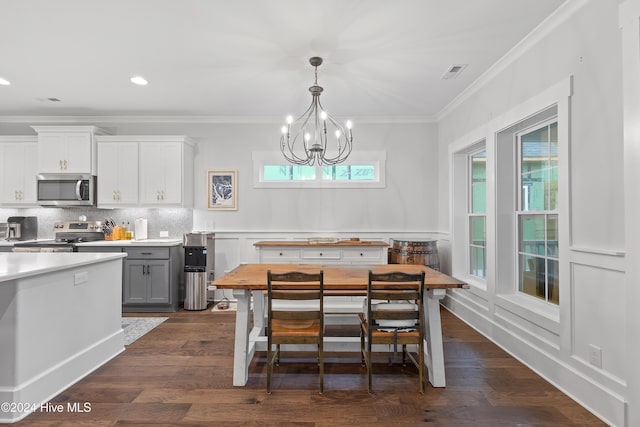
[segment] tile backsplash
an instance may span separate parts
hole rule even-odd
[[[107,218],[113,218],[118,225],[128,222],[132,228],[136,218],[148,218],[148,239],[159,238],[161,231],[167,231],[170,238],[182,238],[183,234],[192,231],[193,223],[192,209],[186,208],[136,208],[114,209],[104,209],[80,207],[76,208],[46,208],[9,209],[5,208],[0,209],[0,222],[4,221],[11,216],[38,216],[38,239],[50,239],[54,237],[53,227],[54,221],[65,220],[78,220],[80,216],[86,216],[88,220],[94,220],[103,221]]]

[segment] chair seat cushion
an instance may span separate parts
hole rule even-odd
[[[372,311],[383,310],[417,310],[418,306],[411,302],[408,301],[404,302],[383,302],[371,303]],[[416,325],[416,321],[412,319],[406,320],[400,320],[380,319],[376,322],[380,327],[399,328],[410,328]],[[367,306],[367,300],[365,297],[363,304],[363,310],[366,320]]]

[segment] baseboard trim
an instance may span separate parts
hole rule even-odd
[[[6,387],[0,388],[0,402],[13,402],[20,405],[17,409],[21,409],[22,405],[26,404],[32,410],[9,412],[0,410],[0,423],[12,423],[22,420],[32,413],[34,409],[40,412],[41,405],[45,404],[51,399],[124,351],[124,333],[121,329],[109,336],[99,341],[32,378],[15,387]],[[84,402],[80,402],[81,408]]]

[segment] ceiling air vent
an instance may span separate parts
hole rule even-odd
[[[453,79],[457,77],[467,66],[469,64],[452,64],[443,75],[441,78],[444,79]]]

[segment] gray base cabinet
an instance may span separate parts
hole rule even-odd
[[[182,286],[181,282],[183,267],[183,255],[182,244],[177,246],[163,247],[156,246],[150,247],[141,246],[131,247],[104,247],[82,246],[77,249],[81,252],[93,252],[118,251],[127,252],[128,256],[124,259],[123,272],[122,308],[123,312],[172,312],[177,310],[180,306],[181,301],[180,297]]]

